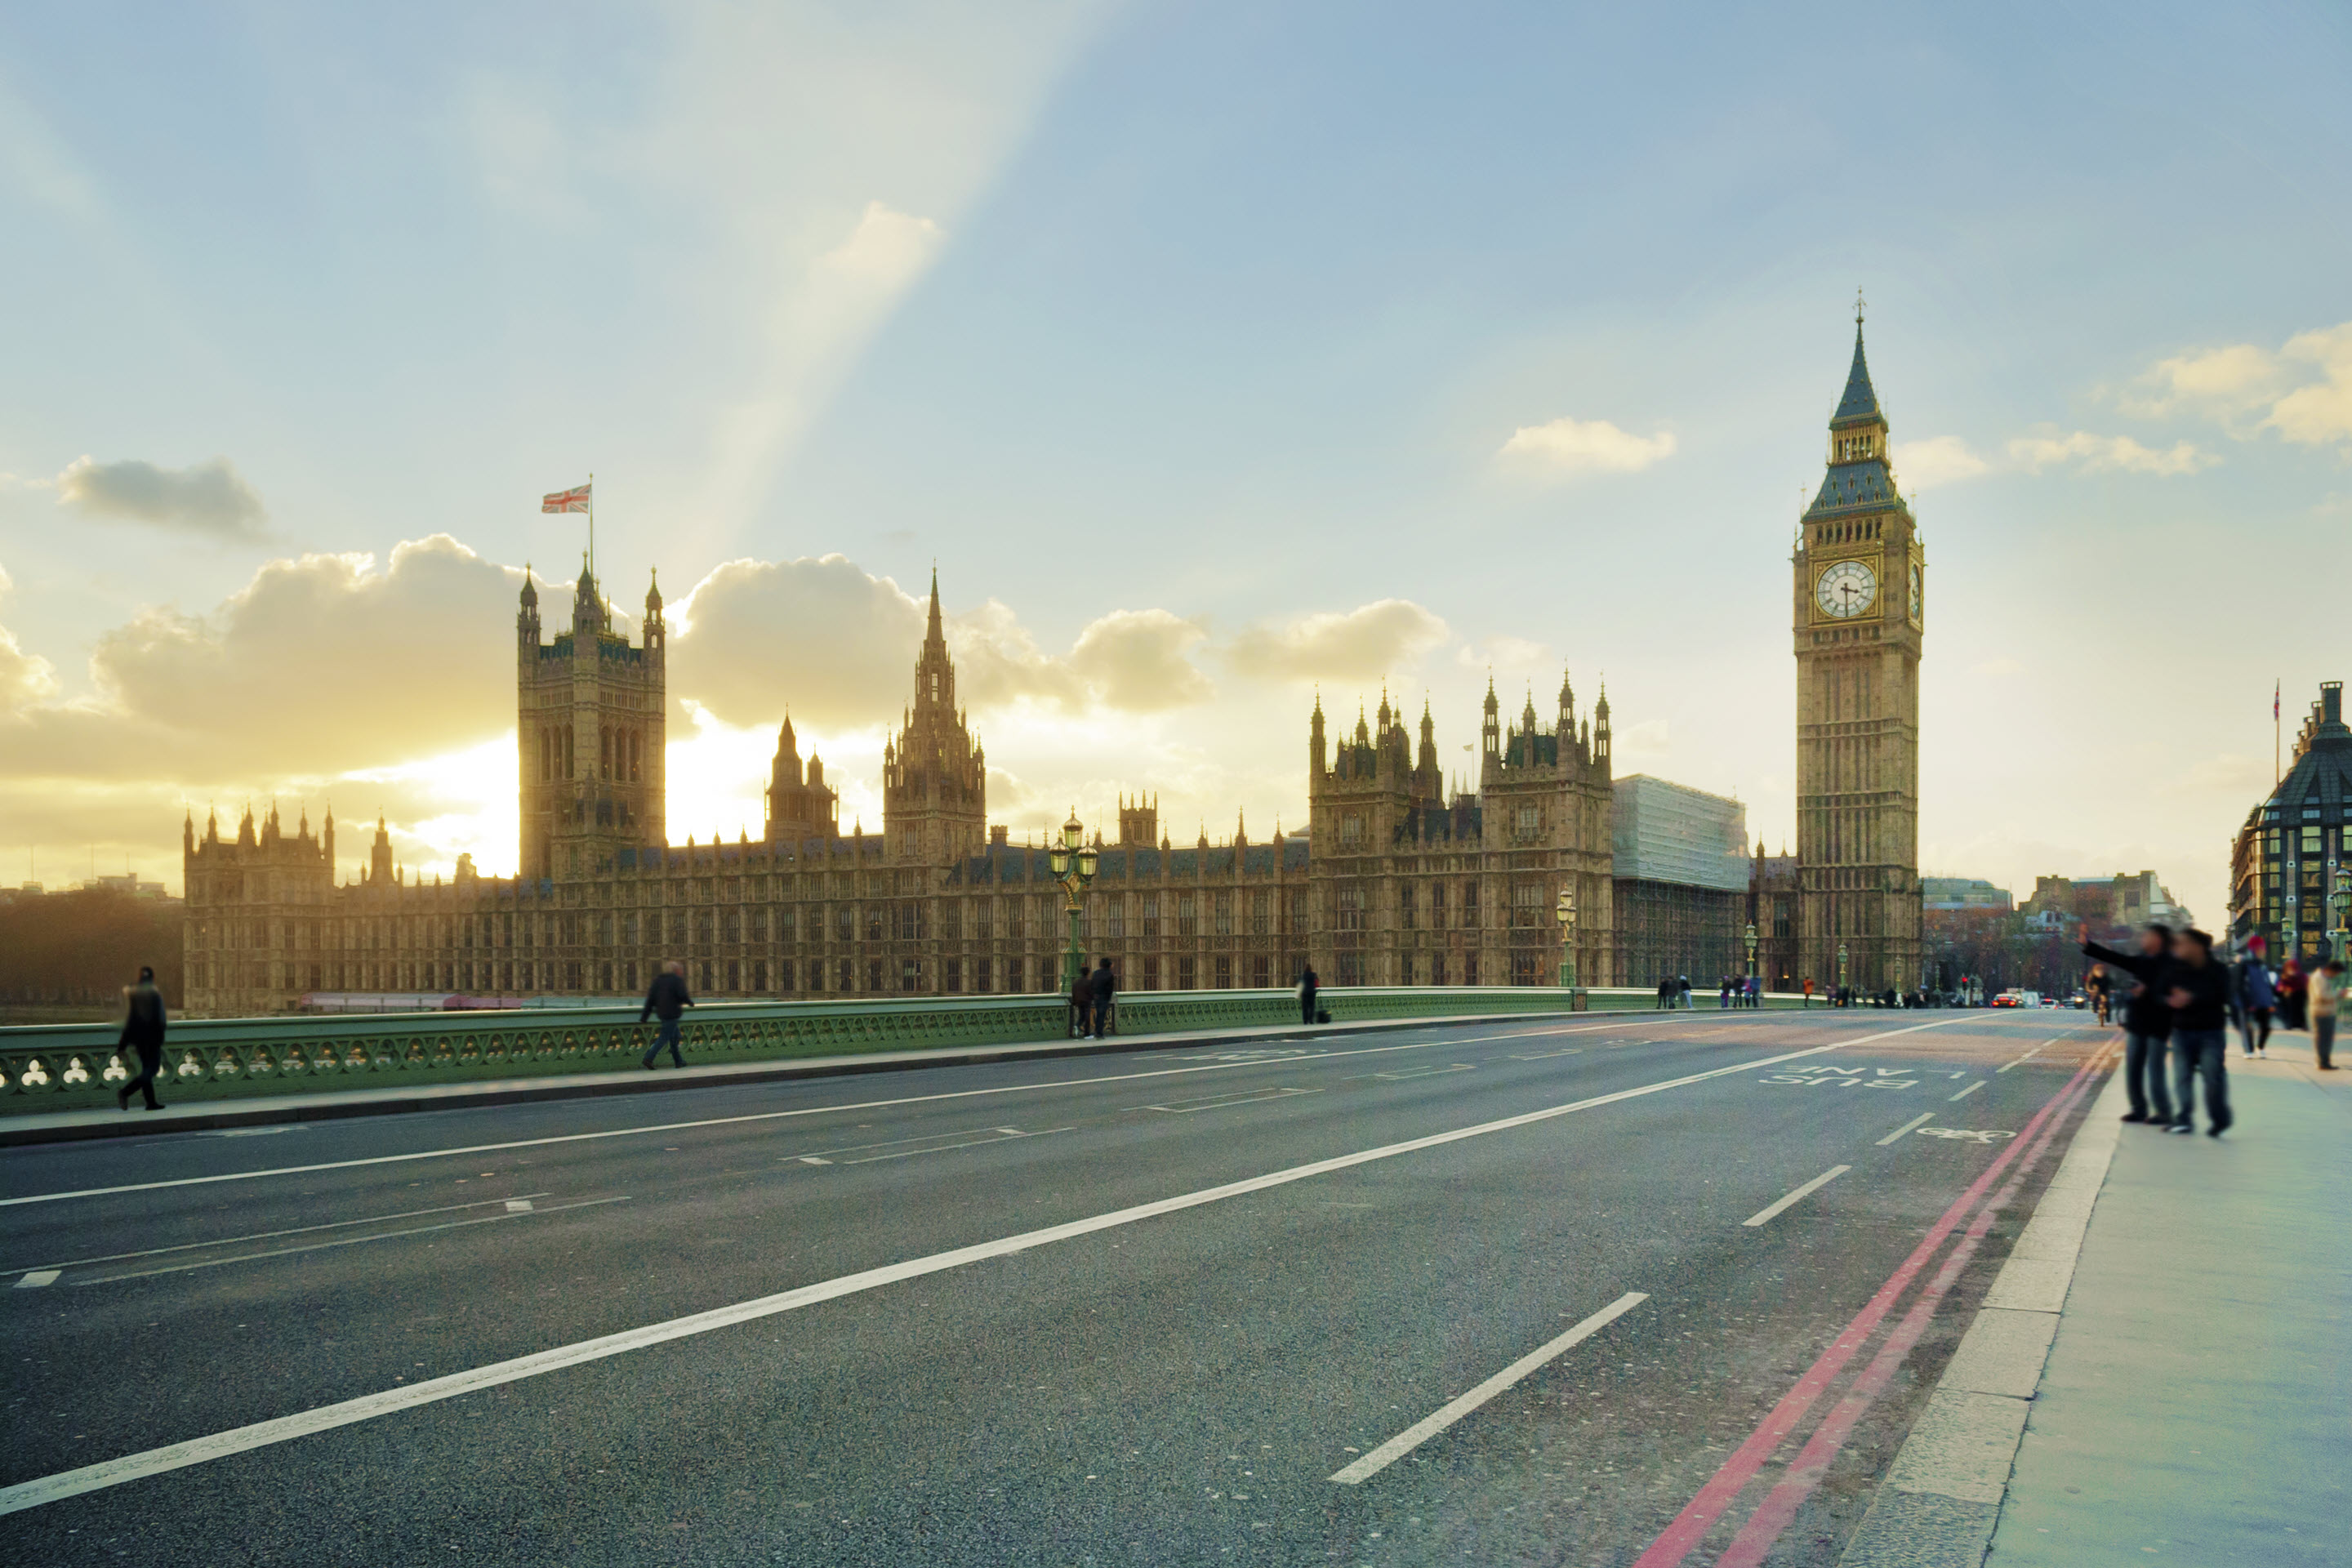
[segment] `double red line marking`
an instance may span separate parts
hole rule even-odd
[[[1915,1249],[1775,1407],[1633,1564],[1633,1568],[1674,1568],[1685,1560],[1788,1438],[1970,1211],[2030,1144],[2032,1150],[2008,1184],[1978,1210],[1960,1244],[1846,1394],[1817,1428],[1790,1468],[1717,1561],[1718,1568],[1754,1568],[1822,1479],[1853,1427],[1893,1377],[2000,1211],[2041,1157],[2105,1053],[2101,1050],[2039,1110],[2020,1133],[1939,1218]]]

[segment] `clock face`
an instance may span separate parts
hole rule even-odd
[[[1869,565],[1859,560],[1844,560],[1829,566],[1817,581],[1816,600],[1822,612],[1832,618],[1850,618],[1865,613],[1874,604],[1878,587],[1877,579]]]
[[[1915,624],[1921,620],[1922,604],[1922,571],[1915,563],[1910,568],[1909,578],[1909,589],[1910,595],[1909,608],[1910,617]]]

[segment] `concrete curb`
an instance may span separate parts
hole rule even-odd
[[[1979,1568],[1986,1557],[2095,1203],[2120,1138],[2125,1084],[2117,1071],[2093,1102],[2072,1144],[1840,1559],[1841,1568]]]
[[[1577,1020],[1600,1023],[1620,1016],[1629,1021],[1698,1016],[1629,1009],[1621,1014],[1569,1011],[1446,1016],[1307,1026],[1276,1026],[1084,1042],[1040,1043],[717,1065],[649,1073],[604,1073],[425,1086],[416,1090],[352,1090],[343,1095],[213,1102],[158,1114],[69,1111],[0,1120],[0,1148],[542,1101],[659,1092],[976,1065],[1379,1033],[1429,1026]]]

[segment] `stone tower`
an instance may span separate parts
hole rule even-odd
[[[1888,426],[1868,375],[1859,311],[1850,376],[1829,426],[1826,479],[1801,521],[1792,563],[1793,642],[1797,668],[1799,974],[1828,986],[1839,983],[1839,947],[1847,951],[1845,982],[1863,991],[1900,990],[1921,984],[1921,893],[1917,864],[1919,707],[1925,558],[1914,519],[1899,493],[1887,452]]]
[[[889,852],[900,858],[940,865],[982,852],[986,839],[984,751],[971,738],[964,714],[955,706],[955,673],[944,639],[936,569],[930,589],[926,637],[917,663],[915,701],[905,712],[899,735],[886,746],[884,760],[885,831]]]
[[[822,759],[812,754],[803,769],[793,724],[788,714],[782,724],[766,796],[765,842],[799,847],[816,840],[830,840],[838,837],[838,793],[826,784]]]
[[[538,594],[527,573],[517,624],[521,875],[526,880],[592,875],[621,847],[664,844],[665,626],[657,579],[647,594],[641,647],[613,631],[609,613],[585,559],[575,590],[571,630],[541,643]]]

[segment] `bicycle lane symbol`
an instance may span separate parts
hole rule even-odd
[[[1820,1065],[1795,1067],[1760,1078],[1758,1081],[1769,1085],[1840,1089],[1899,1089],[1914,1087],[1919,1080],[1913,1069]]]

